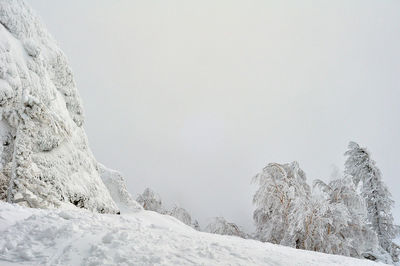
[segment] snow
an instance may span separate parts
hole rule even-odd
[[[287,247],[229,236],[216,235],[197,231],[172,217],[145,210],[119,215],[94,213],[84,209],[32,209],[17,205],[0,202],[0,265],[308,265],[380,265],[371,261],[294,249]]]
[[[103,164],[98,164],[99,170],[100,175],[103,182],[107,188],[113,200],[119,209],[121,213],[132,212],[136,212],[143,209],[141,205],[133,199],[131,195],[128,191],[126,186],[125,181],[121,173],[117,171],[106,168]]]
[[[370,261],[306,251],[232,236],[225,236],[196,231],[179,220],[191,225],[191,217],[187,211],[178,207],[169,212],[172,216],[145,210],[135,201],[126,189],[124,178],[121,174],[98,163],[90,150],[84,128],[83,107],[65,56],[32,10],[21,0],[0,0],[0,218],[0,265],[377,265]],[[156,210],[162,210],[161,200],[153,193],[144,193],[143,203],[151,202]],[[292,164],[296,178],[305,179],[297,164]]]
[[[0,0],[0,147],[0,200],[5,200],[27,206],[41,208],[56,208],[66,203],[99,212],[116,213],[120,211],[102,180],[99,166],[90,149],[83,125],[84,123],[83,106],[65,55],[60,49],[36,15],[22,0]],[[120,183],[114,182],[114,186]]]

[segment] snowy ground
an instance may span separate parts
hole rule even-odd
[[[379,265],[369,261],[294,249],[281,246],[233,237],[216,235],[198,232],[169,216],[165,216],[149,211],[140,211],[136,213],[117,215],[93,213],[82,209],[60,210],[51,210],[31,209],[0,202],[0,265],[308,265]]]

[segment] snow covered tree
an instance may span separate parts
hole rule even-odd
[[[257,207],[253,216],[257,227],[255,237],[261,240],[302,249],[317,251],[327,253],[379,260],[385,262],[391,262],[390,256],[380,247],[376,234],[367,224],[367,213],[365,207],[364,200],[358,193],[350,175],[333,180],[327,184],[320,180],[315,180],[312,194],[306,182],[306,176],[296,163],[287,164],[269,164],[253,179],[260,184],[253,201]]]
[[[392,242],[392,257],[395,263],[396,262],[398,262],[398,258],[400,258],[400,245],[399,245],[396,243]],[[400,230],[398,228],[397,231],[399,235]],[[396,260],[397,257],[397,261]]]
[[[136,200],[138,203],[142,205],[142,207],[146,210],[154,211],[160,213],[164,213],[164,209],[162,205],[162,201],[160,196],[152,190],[150,188],[146,188],[142,194],[138,195],[137,199]]]
[[[335,249],[329,249],[324,252],[361,258],[378,259],[382,261],[388,261],[383,251],[380,247],[376,234],[367,224],[367,216],[363,198],[359,195],[353,182],[351,176],[345,175],[344,177],[333,180],[327,184],[320,180],[315,180],[313,194],[318,195],[321,200],[327,202],[331,208],[337,209],[332,218],[333,223],[329,222],[327,225],[331,230],[328,231],[335,235],[335,242],[339,244],[333,247]],[[339,225],[336,221],[342,221]]]
[[[7,193],[9,182],[9,180],[4,174],[0,173],[0,200],[5,201],[6,201],[7,197]]]
[[[283,239],[287,245],[289,237],[289,220],[291,214],[300,206],[306,204],[310,197],[310,188],[306,182],[306,178],[305,174],[300,168],[297,162],[293,162],[288,164],[269,163],[260,173],[255,176],[253,180],[259,187],[253,198],[253,202],[257,208],[252,215],[256,225],[256,232],[255,236],[258,240],[279,244],[283,243]],[[299,237],[290,235],[292,246],[295,246]],[[296,232],[290,232],[292,234]]]
[[[149,188],[146,188],[142,194],[138,195],[136,201],[146,210],[154,211],[163,214],[172,216],[179,220],[185,224],[190,226],[197,230],[201,230],[197,220],[192,221],[192,218],[189,212],[185,209],[176,205],[169,211],[165,209],[162,203],[161,197],[159,195]]]
[[[193,228],[198,231],[201,231],[201,228],[198,221],[196,220],[195,219],[192,225]]]
[[[308,201],[300,200],[289,216],[289,225],[287,230],[288,232],[281,243],[285,245],[303,249],[335,254],[349,255],[345,247],[347,239],[339,233],[348,225],[349,217],[346,207],[342,204],[333,204],[324,198],[313,194],[311,198]]]
[[[378,237],[380,246],[390,254],[394,261],[398,261],[398,256],[396,256],[396,252],[393,248],[392,242],[398,232],[397,232],[391,211],[392,207],[393,209],[394,202],[388,189],[382,180],[382,175],[375,162],[371,157],[370,152],[365,148],[360,147],[356,142],[349,142],[348,149],[345,154],[347,157],[345,164],[345,173],[351,175],[356,186],[360,185],[361,194],[365,201],[367,212],[368,221]]]
[[[189,212],[185,209],[176,205],[170,211],[166,211],[165,214],[172,216],[179,220],[185,224],[192,227],[193,228],[198,231],[200,231],[200,226],[197,220],[195,220],[193,221],[191,216]]]
[[[226,235],[237,236],[243,238],[248,238],[248,235],[241,230],[236,224],[226,221],[226,219],[222,217],[215,217],[211,223],[206,226],[205,231],[211,233],[215,234]]]
[[[171,211],[167,212],[167,214],[176,218],[182,222],[187,225],[192,226],[192,220],[191,216],[188,211],[181,207],[179,207],[175,205]]]

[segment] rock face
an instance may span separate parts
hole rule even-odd
[[[100,176],[100,171],[104,172],[91,153],[83,126],[84,120],[82,104],[75,85],[72,73],[65,56],[34,13],[22,0],[0,0],[0,157],[0,200],[41,208],[57,207],[67,203],[103,213],[115,213],[120,212]]]
[[[125,181],[121,173],[117,171],[106,168],[103,164],[98,164],[99,173],[103,182],[108,189],[113,200],[115,202],[121,213],[135,212],[143,209],[141,205],[133,199],[131,194],[128,191],[126,187]]]

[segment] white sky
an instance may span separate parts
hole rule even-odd
[[[28,0],[43,20],[69,58],[86,112],[86,127],[92,149],[99,161],[124,173],[130,190],[135,195],[148,186],[156,190],[170,207],[175,202],[187,209],[203,226],[213,216],[223,216],[251,230],[252,224],[252,195],[255,189],[250,183],[252,177],[269,162],[289,162],[297,159],[311,181],[316,178],[327,179],[334,164],[342,168],[347,142],[353,140],[370,149],[397,204],[394,211],[396,223],[400,223],[400,156],[400,47],[400,0],[323,1],[196,1],[68,0]]]

